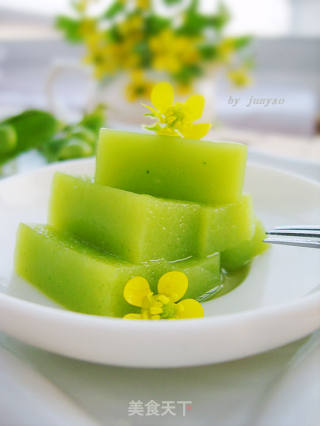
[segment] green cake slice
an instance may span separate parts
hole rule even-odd
[[[151,196],[129,192],[110,187],[92,183],[88,180],[58,173],[54,176],[49,216],[49,225],[58,230],[70,232],[78,238],[98,247],[107,252],[134,263],[157,259],[176,260],[192,256],[197,254],[197,240],[199,231],[200,213],[200,204],[160,199]]]
[[[133,312],[134,308],[128,305],[123,298],[123,289],[127,281],[134,276],[140,275],[147,278],[153,291],[156,291],[156,284],[161,275],[172,270],[185,272],[189,279],[189,287],[185,297],[195,298],[220,284],[220,258],[218,254],[201,259],[186,260],[179,262],[148,262],[141,264],[131,264],[111,256],[107,256],[67,235],[53,231],[50,227],[39,225],[29,226],[21,223],[18,232],[15,259],[15,269],[17,274],[38,288],[49,297],[71,310],[84,313],[100,315],[121,316],[129,312]]]
[[[234,247],[221,253],[221,265],[225,270],[230,271],[234,271],[243,267],[249,262],[256,256],[264,252],[268,248],[268,244],[264,243],[263,241],[265,237],[265,231],[264,227],[262,223],[259,219],[256,219],[255,224],[255,230],[252,238],[248,241],[244,241]]]
[[[243,241],[249,240],[253,237],[254,229],[254,214],[253,210],[252,199],[250,195],[243,195],[238,202],[215,207],[207,206],[203,206],[201,210],[201,226],[199,236],[199,241],[198,256],[205,256],[216,251],[220,252],[231,248]]]
[[[212,204],[223,204],[235,202],[240,198],[244,178],[247,154],[247,147],[241,144],[192,140],[183,138],[134,133],[105,129],[101,129],[97,155],[96,183],[106,185],[137,193],[143,193],[158,197]]]
[[[247,195],[241,197],[239,201],[225,206],[213,207],[204,206],[195,203],[161,199],[146,195],[133,193],[106,186],[95,184],[88,180],[56,172],[53,183],[49,217],[49,225],[62,232],[68,232],[80,239],[100,248],[106,252],[120,257],[134,263],[157,259],[176,260],[192,256],[198,256],[202,257],[234,246],[243,240],[249,240],[253,233],[253,214],[251,197]]]

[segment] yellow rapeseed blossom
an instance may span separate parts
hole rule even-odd
[[[157,134],[164,135],[178,136],[196,139],[200,139],[206,135],[212,126],[208,123],[200,123],[194,124],[193,122],[201,118],[204,109],[205,101],[204,97],[196,94],[189,97],[184,103],[180,102],[174,103],[174,91],[172,85],[166,82],[162,82],[155,85],[151,93],[151,100],[153,107],[145,105],[151,112],[145,115],[157,120],[155,124],[145,127],[149,130],[155,131]]]
[[[132,44],[132,40],[126,38],[122,43],[114,42],[110,42],[106,43],[104,39],[97,35],[87,40],[87,47],[88,53],[84,59],[85,63],[93,65],[94,69],[94,74],[96,78],[100,79],[107,75],[115,74],[118,70],[126,69],[130,70],[138,67],[140,60],[139,55],[133,51]]]
[[[192,83],[184,83],[186,84],[181,83],[177,83],[175,86],[177,94],[181,96],[185,96],[191,93],[192,91]]]
[[[170,29],[166,29],[150,39],[149,44],[151,51],[153,54],[153,68],[159,71],[166,71],[170,73],[178,73],[183,67],[185,65],[196,63],[199,58],[199,54],[196,47],[196,40],[188,37],[177,35]]]
[[[80,32],[84,39],[89,39],[92,37],[98,37],[100,36],[98,32],[97,31],[97,22],[95,19],[91,18],[87,18],[83,19],[80,25]]]
[[[88,54],[84,58],[85,63],[93,65],[94,69],[94,74],[97,79],[101,79],[107,74],[114,74],[118,69],[118,62],[116,59],[117,55],[118,45],[114,44],[108,44],[101,46],[97,43],[96,45],[91,44],[91,48],[88,50]]]
[[[135,277],[128,281],[123,291],[124,299],[131,305],[140,308],[140,313],[130,313],[124,316],[125,319],[145,319],[149,320],[172,319],[176,319],[199,318],[204,316],[204,312],[200,303],[193,299],[185,299],[178,302],[185,294],[188,288],[188,278],[184,273],[177,271],[173,271],[164,274],[159,280],[157,289],[159,294],[154,294],[151,290],[148,281],[144,278],[140,276]]]
[[[177,9],[177,13],[171,18],[158,12],[158,3],[151,0],[111,0],[102,13],[97,13],[92,6],[102,0],[72,0],[73,16],[59,16],[57,20],[57,27],[64,32],[68,40],[76,42],[82,41],[86,49],[86,55],[83,61],[92,67],[96,78],[100,79],[113,76],[122,72],[128,74],[133,72],[137,69],[141,69],[145,72],[149,70],[156,74],[164,75],[171,79],[180,94],[190,92],[195,79],[206,74],[210,71],[210,66],[226,66],[227,70],[246,65],[237,54],[241,50],[251,41],[248,37],[223,37],[223,30],[227,22],[227,12],[223,6],[215,14],[208,14],[202,25],[201,11],[193,1],[185,2]],[[232,70],[229,75],[239,87],[249,81],[242,70],[236,72]],[[138,91],[134,86],[133,80],[127,90],[128,97],[133,99]],[[170,126],[162,127],[162,133],[171,134]],[[166,6],[175,8],[175,2],[166,2]],[[221,22],[216,19],[221,13],[223,18]],[[176,104],[176,114],[180,107]],[[160,0],[160,4],[165,4],[164,0]]]
[[[235,48],[234,39],[230,38],[225,38],[217,47],[218,57],[220,61],[227,64],[231,62],[234,54],[235,52]]]
[[[233,84],[238,87],[245,87],[251,84],[252,82],[252,78],[248,71],[249,70],[245,67],[239,67],[228,72],[228,77]]]
[[[129,83],[126,88],[126,96],[128,100],[132,102],[137,100],[139,98],[149,98],[150,96],[153,85],[153,82],[147,79],[143,71],[141,70],[136,70],[131,73],[131,79]]]
[[[150,8],[151,4],[150,0],[136,0],[136,7],[139,9],[146,10]]]
[[[132,15],[127,18],[118,24],[118,29],[120,34],[132,43],[134,41],[138,41],[142,39],[143,35],[143,32],[142,34],[144,24],[143,19],[141,15]]]
[[[77,0],[73,2],[73,6],[77,11],[81,13],[85,13],[90,5],[93,1],[94,0]]]

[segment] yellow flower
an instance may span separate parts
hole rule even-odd
[[[109,75],[115,74],[118,71],[124,69],[135,69],[139,64],[139,56],[133,51],[132,40],[126,39],[121,42],[107,42],[101,33],[96,33],[86,40],[88,53],[84,59],[84,63],[91,64],[94,66],[94,71],[95,77],[99,79]]]
[[[101,46],[98,42],[95,46],[91,45],[90,48],[88,46],[88,54],[84,58],[84,63],[90,64],[94,66],[94,74],[97,79],[103,78],[106,74],[113,74],[117,71],[118,65],[117,61],[115,59],[117,46],[110,44]]]
[[[126,88],[126,95],[128,100],[132,102],[140,98],[149,98],[153,85],[153,83],[149,80],[147,80],[142,70],[135,70],[131,75],[131,80]]]
[[[196,45],[196,39],[192,39],[188,37],[177,35],[170,29],[166,29],[150,39],[149,44],[150,49],[153,54],[153,58],[152,62],[153,68],[159,71],[166,71],[170,73],[177,73],[186,65],[197,63],[199,59],[199,54]]]
[[[177,93],[180,96],[184,96],[189,95],[192,91],[192,85],[189,81],[189,83],[176,83],[175,86]]]
[[[73,6],[77,11],[81,13],[85,13],[92,2],[92,0],[78,0],[73,2]]]
[[[128,314],[122,317],[126,319],[149,319],[153,320],[168,319],[176,319],[199,318],[204,316],[204,312],[200,303],[193,299],[185,299],[176,304],[183,297],[187,290],[188,286],[188,278],[184,273],[177,271],[173,271],[164,274],[160,279],[158,283],[158,294],[154,294],[151,290],[148,282],[145,278],[138,276],[129,280],[126,285],[123,292],[124,298],[129,304],[141,308],[141,312]]]
[[[217,46],[217,50],[219,59],[224,63],[230,63],[235,52],[235,46],[234,39],[232,38],[226,38]]]
[[[144,23],[141,15],[133,15],[126,18],[121,22],[118,24],[118,28],[119,32],[123,37],[128,38],[131,42],[141,40],[143,36],[143,32],[142,34]]]
[[[244,87],[250,85],[252,82],[252,78],[248,72],[247,68],[245,67],[239,67],[239,68],[231,70],[227,73],[228,77],[236,87]]]
[[[81,23],[80,25],[80,29],[79,30],[84,39],[89,39],[89,40],[93,37],[97,37],[97,22],[95,19],[91,18],[84,18]]]
[[[193,122],[201,118],[203,112],[205,101],[204,97],[200,95],[191,95],[184,103],[180,102],[174,103],[174,91],[172,85],[166,82],[162,82],[155,85],[151,93],[151,101],[154,107],[146,106],[151,112],[146,115],[158,121],[154,124],[145,128],[154,131],[158,134],[163,135],[179,136],[196,139],[200,139],[206,135],[212,126],[208,123],[200,123],[194,124]]]
[[[150,0],[136,0],[136,6],[138,9],[147,10],[149,7],[150,9]]]

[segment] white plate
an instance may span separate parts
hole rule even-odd
[[[171,321],[125,321],[121,319],[84,315],[68,311],[55,304],[31,286],[13,274],[13,259],[16,229],[19,222],[46,222],[47,208],[52,174],[58,170],[71,173],[92,175],[94,168],[94,160],[79,160],[42,168],[34,172],[3,180],[0,184],[0,329],[25,342],[56,353],[85,360],[116,365],[144,367],[172,367],[198,365],[235,359],[271,349],[307,335],[320,326],[320,250],[275,246],[254,261],[250,274],[244,283],[227,295],[204,304],[206,317],[202,319]],[[320,184],[291,174],[250,163],[247,170],[246,188],[253,196],[257,214],[267,226],[298,223],[311,224],[319,223],[320,211]]]

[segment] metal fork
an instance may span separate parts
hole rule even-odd
[[[320,225],[309,226],[307,225],[298,225],[294,226],[289,226],[277,227],[270,231],[266,232],[267,236],[263,241],[267,243],[304,247],[315,248],[320,248]]]

